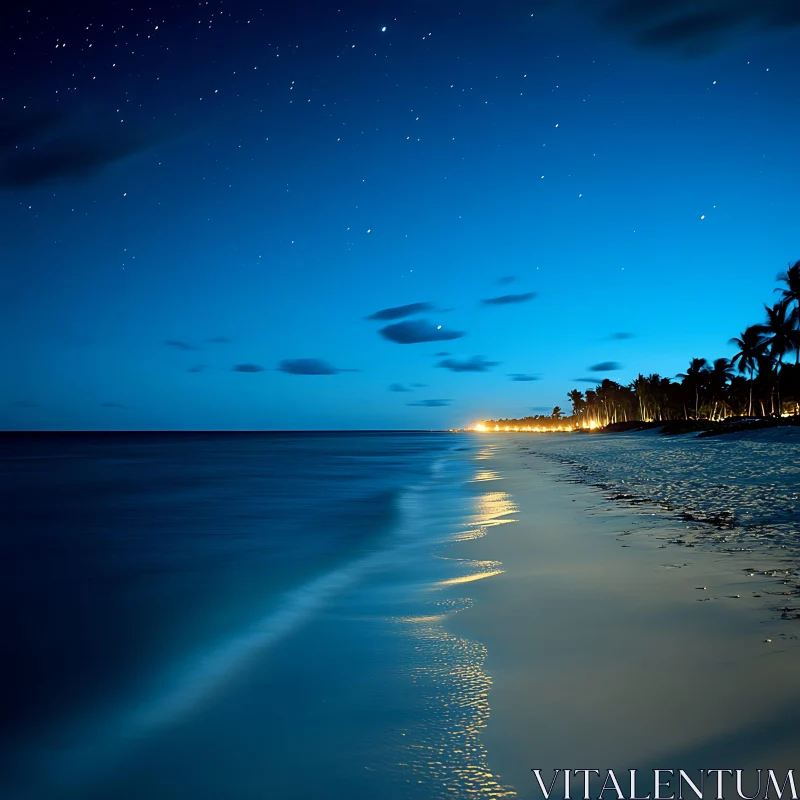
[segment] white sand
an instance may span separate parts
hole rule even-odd
[[[542,797],[530,769],[578,768],[617,769],[799,768],[800,726],[796,721],[800,702],[800,621],[785,621],[772,609],[794,599],[768,593],[785,589],[774,577],[748,576],[744,568],[768,569],[777,566],[777,553],[731,555],[675,545],[660,546],[685,532],[686,524],[653,515],[650,507],[625,508],[590,487],[556,481],[569,475],[564,468],[519,450],[520,441],[527,449],[531,437],[485,436],[480,468],[495,470],[502,479],[474,485],[484,492],[506,492],[518,508],[514,523],[490,528],[485,537],[452,545],[447,555],[502,562],[504,573],[461,587],[461,595],[475,598],[473,607],[450,618],[449,627],[455,634],[483,642],[489,652],[483,669],[492,677],[489,724],[483,735],[493,773],[515,786],[521,797]]]

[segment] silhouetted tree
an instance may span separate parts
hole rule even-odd
[[[695,405],[695,419],[699,419],[700,396],[701,390],[704,388],[707,375],[707,363],[706,359],[700,358],[693,358],[686,373],[680,373],[677,377],[682,378],[682,384],[690,393],[694,395]]]
[[[783,357],[786,353],[794,348],[796,338],[793,315],[789,307],[789,302],[785,297],[772,307],[765,304],[764,308],[767,314],[767,319],[764,324],[757,326],[765,338],[765,342],[769,349],[769,354],[775,365],[775,382],[777,398],[777,413],[779,417],[782,412],[782,407],[780,391],[780,375]]]
[[[749,326],[740,335],[729,340],[729,344],[735,345],[738,349],[736,353],[731,360],[731,365],[736,366],[741,374],[749,371],[749,389],[748,416],[752,416],[752,403],[754,374],[758,363],[758,359],[764,355],[766,344],[766,337],[757,326]]]

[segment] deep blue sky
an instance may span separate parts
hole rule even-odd
[[[642,371],[674,376],[693,358],[732,355],[726,341],[762,316],[762,302],[772,301],[775,274],[800,257],[800,78],[798,14],[783,0],[672,0],[659,18],[647,16],[645,0],[586,2],[295,3],[290,11],[215,0],[155,12],[136,5],[80,4],[68,11],[30,3],[4,22],[0,111],[0,337],[5,344],[0,389],[0,427],[13,429],[92,428],[440,428],[567,407],[566,391],[606,377],[626,383]],[[389,324],[424,321],[465,335],[445,341],[399,344],[378,332]],[[393,320],[366,320],[374,312],[411,303],[429,303],[429,310]],[[484,304],[486,299],[531,294],[520,302]],[[617,362],[619,370],[591,372],[601,362]]]

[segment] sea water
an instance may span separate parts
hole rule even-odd
[[[467,433],[165,433],[161,434],[46,434],[5,437],[0,443],[0,599],[4,622],[0,646],[4,677],[0,707],[0,798],[47,798],[175,798],[243,800],[325,797],[370,798],[506,797],[514,793],[493,774],[480,734],[488,719],[490,678],[483,669],[484,645],[449,634],[445,621],[471,602],[462,584],[500,572],[503,565],[455,558],[447,543],[482,534],[492,525],[512,520],[513,499],[492,489],[491,444]]]

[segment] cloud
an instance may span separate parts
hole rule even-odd
[[[634,334],[627,332],[614,332],[609,338],[613,340],[626,340],[634,338]]]
[[[302,358],[300,359],[290,359],[282,360],[277,369],[288,374],[301,375],[332,375],[344,372],[356,372],[359,370],[337,368],[320,359],[310,358]]]
[[[174,348],[186,351],[196,351],[201,349],[195,346],[181,341],[173,340],[166,340],[165,344]]]
[[[760,31],[786,29],[800,25],[800,4],[795,0],[657,0],[611,0],[601,17],[604,23],[627,34],[637,45],[646,49],[674,50],[689,55],[705,54],[717,49],[729,35],[739,30]]]
[[[552,411],[553,406],[535,406],[530,409],[532,410],[539,413],[548,412]]]
[[[0,186],[11,188],[31,187],[62,178],[85,178],[97,173],[110,164],[125,158],[149,147],[157,142],[157,137],[140,133],[134,135],[119,133],[108,129],[104,131],[99,130],[88,133],[64,135],[54,140],[42,142],[30,139],[0,159]]]
[[[455,359],[446,359],[439,362],[436,366],[448,369],[455,372],[484,372],[492,367],[496,366],[501,362],[493,362],[484,360],[482,356],[475,356],[465,361],[459,361]]]
[[[407,392],[411,391],[411,390],[398,383],[394,383],[389,386],[389,391],[396,392]]]
[[[423,407],[430,408],[447,406],[453,401],[450,399],[426,399],[428,400],[423,400],[406,404],[406,405],[416,407]]]
[[[64,113],[53,111],[44,111],[37,114],[5,116],[0,123],[0,142],[5,144],[4,151],[0,157],[0,185],[13,189],[34,186],[62,178],[86,178],[99,172],[108,165],[151,147],[169,136],[166,130],[159,132],[142,128],[99,126],[80,129]]]
[[[513,282],[517,279],[517,276],[511,275],[507,275],[509,276],[504,276],[498,279],[496,282],[499,285],[507,285]]]
[[[527,302],[535,298],[537,293],[533,292],[528,292],[530,293],[518,294],[513,294],[505,295],[493,298],[483,299],[481,302],[485,305],[503,305]]]
[[[104,402],[103,401],[102,406],[108,408],[124,408],[125,406],[119,403],[113,402]]]
[[[399,344],[407,344],[456,339],[464,336],[464,332],[444,330],[441,326],[435,326],[427,320],[416,320],[398,323],[381,328],[379,332],[385,338]]]
[[[534,374],[512,373],[508,375],[514,381],[525,382],[541,380],[539,376]]]
[[[412,386],[416,388],[423,388],[427,387],[427,384],[421,383],[413,383]]]
[[[616,361],[602,361],[598,364],[592,364],[592,366],[588,368],[590,372],[614,372],[619,369],[622,369],[622,365]]]
[[[573,382],[577,382],[588,383],[596,385],[598,384],[598,379],[591,377],[580,377],[578,378],[572,379]]]
[[[446,351],[441,351],[434,354],[435,357],[446,357],[450,355],[450,353]]]
[[[12,403],[12,405],[21,408],[38,408],[39,404],[35,402],[31,401],[24,400],[20,400]]]
[[[188,368],[187,371],[191,373],[198,373],[202,372],[206,369],[205,365],[195,365]]]
[[[46,135],[64,119],[65,115],[63,111],[55,109],[35,112],[27,109],[16,113],[6,113],[0,116],[0,147],[16,147],[37,139],[42,135]]]
[[[265,368],[259,365],[255,364],[247,364],[240,364],[233,367],[232,371],[244,373],[255,373],[264,371]]]
[[[219,336],[221,337],[216,337],[206,340],[211,343],[230,343],[233,341],[227,337]]]
[[[391,320],[398,319],[420,313],[433,310],[433,306],[429,303],[425,302],[420,302],[396,307],[393,307],[380,310],[367,317],[367,319],[376,320],[382,320],[386,321]]]

